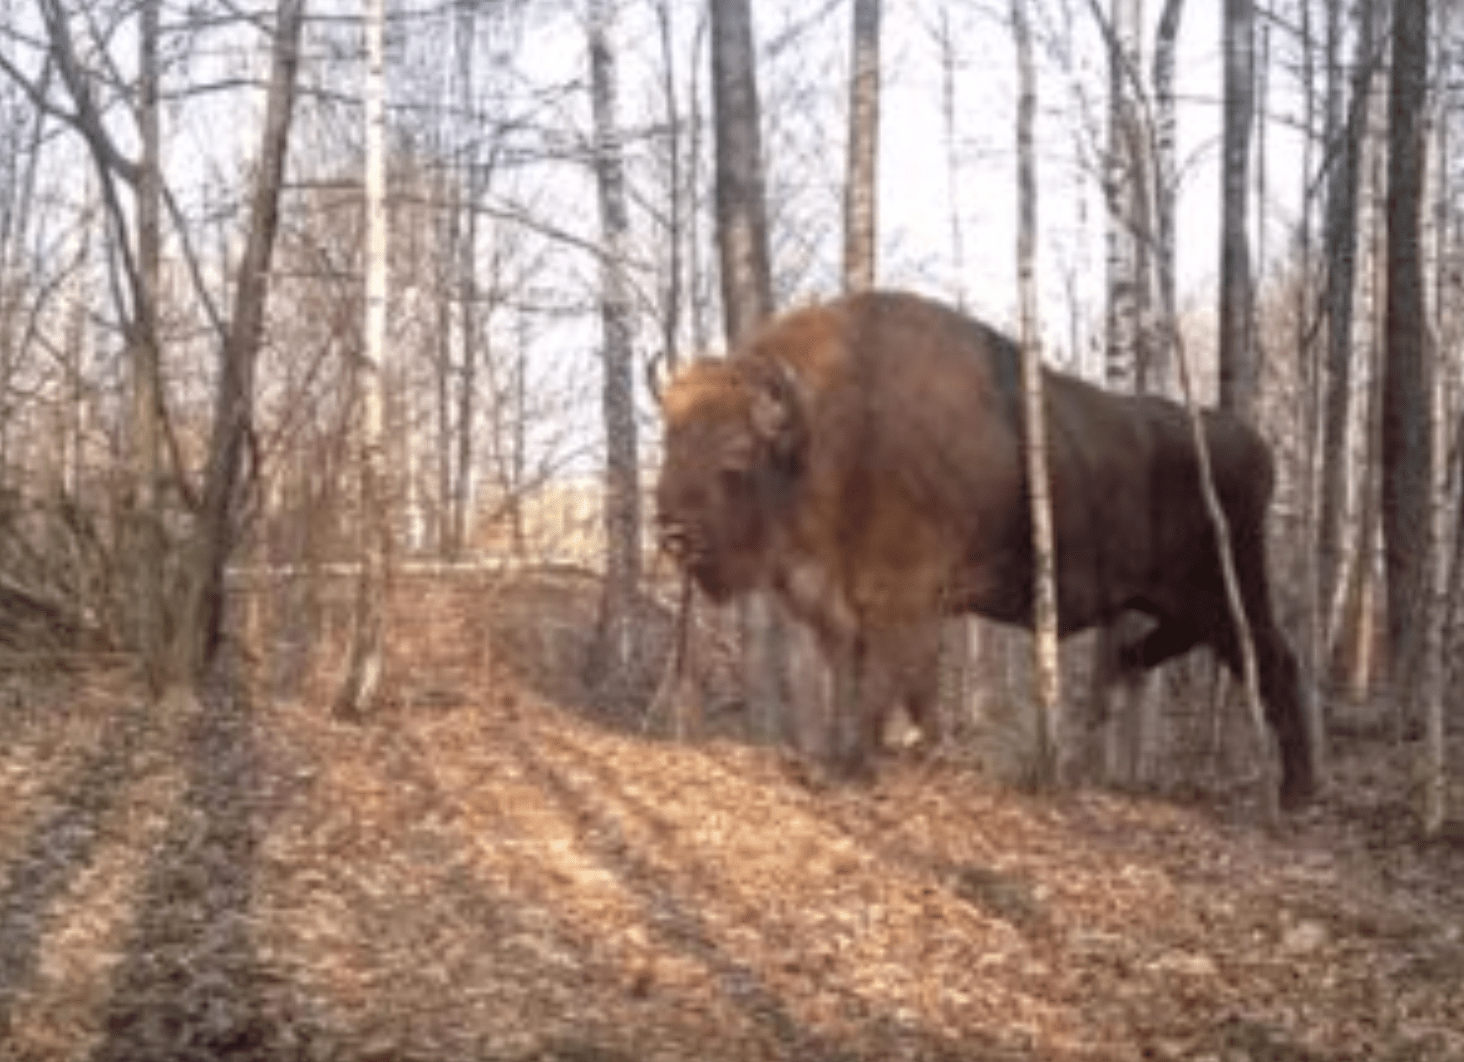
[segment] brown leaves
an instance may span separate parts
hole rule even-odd
[[[773,750],[650,742],[604,729],[552,706],[498,672],[449,673],[426,655],[416,665],[470,698],[454,711],[402,706],[361,727],[334,723],[321,704],[298,702],[220,709],[169,729],[132,716],[133,752],[105,755],[126,712],[114,701],[26,730],[0,752],[0,776],[22,800],[0,817],[0,954],[13,976],[0,992],[14,1057],[122,1057],[121,1045],[154,1044],[152,1057],[378,1059],[1243,1059],[1464,1058],[1464,943],[1457,928],[1462,886],[1416,862],[1403,883],[1389,881],[1401,860],[1372,858],[1344,821],[1320,816],[1281,840],[1175,806],[1087,793],[1034,801],[950,765],[889,762],[872,788],[809,791]]]

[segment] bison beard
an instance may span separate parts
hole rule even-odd
[[[902,700],[915,720],[928,728],[936,696],[939,617],[964,612],[1031,627],[1033,578],[1017,350],[1011,340],[952,310],[910,294],[864,293],[780,317],[727,359],[696,361],[673,380],[662,397],[667,435],[656,501],[663,545],[707,594],[717,600],[768,588],[817,633],[836,680],[835,766],[853,774],[866,770],[887,711]],[[1129,609],[1154,617],[1154,628],[1120,653],[1126,667],[1147,670],[1203,644],[1238,672],[1241,659],[1212,526],[1201,496],[1197,456],[1187,412],[1165,398],[1110,394],[1069,375],[1045,372],[1060,624],[1063,635],[1107,623]],[[1313,793],[1312,757],[1301,710],[1298,664],[1273,619],[1266,572],[1264,521],[1274,482],[1270,451],[1254,431],[1233,417],[1207,410],[1203,421],[1218,497],[1228,519],[1239,586],[1254,637],[1260,689],[1281,752],[1283,800],[1299,804]]]

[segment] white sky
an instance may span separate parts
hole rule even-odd
[[[1007,329],[1015,320],[1015,58],[1006,17],[1009,0],[885,0],[880,161],[880,282],[953,300],[960,294],[971,312]],[[783,296],[789,303],[833,295],[838,289],[849,10],[847,0],[754,0],[770,214],[782,220],[785,243],[774,247],[774,272],[794,277]],[[1039,45],[1039,268],[1046,356],[1083,372],[1099,372],[1104,264],[1104,217],[1095,186],[1079,164],[1080,94],[1098,123],[1102,118],[1108,78],[1088,0],[1028,0],[1040,6],[1048,28],[1066,11],[1079,41],[1074,69],[1066,71]],[[1217,4],[1191,0],[1183,17],[1177,66],[1179,158],[1183,173],[1178,210],[1178,265],[1181,308],[1212,315],[1219,229],[1218,140],[1221,72]],[[584,75],[583,3],[557,9],[530,5],[525,35],[514,65],[537,81],[562,84]],[[659,106],[660,53],[648,2],[620,0],[617,26],[621,121],[633,129],[648,106]],[[1285,228],[1299,193],[1298,149],[1282,135],[1283,123],[1271,123],[1267,130],[1269,255],[1284,252]],[[956,91],[959,185],[951,197],[941,107],[941,72],[932,27],[943,4],[956,30],[959,69]],[[557,221],[595,241],[598,220],[588,171],[562,176],[565,184],[549,194]],[[683,78],[692,61],[690,33],[705,9],[699,0],[672,8],[683,43],[677,58]],[[591,359],[598,336],[578,329],[551,339],[562,367],[566,340]],[[951,208],[962,220],[965,270],[957,277],[951,253]],[[817,246],[812,266],[791,260],[786,237]],[[1157,10],[1145,10],[1145,75]],[[701,105],[709,111],[705,52],[699,52]],[[573,282],[593,286],[595,272],[587,259]],[[592,359],[579,378],[593,389],[599,374]],[[577,123],[588,130],[588,100],[580,99]],[[649,351],[657,337],[642,333],[637,341]],[[648,443],[656,420],[647,407]]]
[[[962,137],[976,146],[972,157],[962,160],[958,205],[964,229],[966,271],[959,281],[972,311],[1001,324],[1015,319],[1015,136],[1013,106],[1016,61],[1006,26],[989,17],[988,31],[965,43],[967,64],[957,87],[957,108]],[[1039,261],[1049,347],[1068,346],[1069,284],[1074,285],[1088,315],[1095,315],[1102,302],[1104,217],[1101,203],[1075,148],[1081,120],[1078,93],[1086,94],[1089,110],[1101,119],[1108,75],[1090,45],[1087,62],[1073,75],[1048,62],[1039,73]],[[892,0],[886,29],[897,66],[887,79],[883,114],[881,211],[886,240],[903,249],[950,246],[950,207],[939,100],[939,72],[930,40],[904,15],[911,0]],[[1219,188],[1218,159],[1220,68],[1217,4],[1186,4],[1177,67],[1179,158],[1184,169],[1178,207],[1178,269],[1181,304],[1208,305],[1218,269]],[[1274,179],[1295,183],[1296,166],[1277,166],[1278,158],[1296,159],[1296,146],[1274,126],[1267,133],[1268,168]],[[886,279],[903,283],[906,266],[899,258],[885,257]],[[1272,208],[1295,200],[1296,187],[1271,187]],[[1093,25],[1084,0],[1072,0],[1075,23]],[[947,260],[940,283],[955,291],[958,282]],[[1152,46],[1154,10],[1149,10],[1144,42]],[[1067,352],[1054,348],[1052,355],[1065,359]]]

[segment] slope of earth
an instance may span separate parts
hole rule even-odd
[[[0,706],[0,1059],[315,1059],[354,1062],[911,1059],[1196,1060],[1271,1062],[1464,1059],[1464,854],[1457,840],[1422,850],[1389,829],[1324,808],[1270,835],[1201,809],[1088,793],[1044,800],[1015,794],[952,764],[891,762],[871,788],[828,788],[796,761],[767,749],[648,741],[599,726],[535,693],[498,660],[479,661],[425,618],[393,667],[453,695],[401,700],[361,725],[335,722],[320,699],[213,694],[205,704],[142,705],[121,676],[50,675]]]

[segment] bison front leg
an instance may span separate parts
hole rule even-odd
[[[872,708],[879,679],[879,666],[872,666],[868,640],[862,635],[825,637],[825,652],[831,672],[833,705],[832,717],[831,765],[836,774],[847,780],[868,780],[873,774],[872,760],[879,736],[879,713]]]
[[[942,624],[937,620],[904,628],[898,652],[899,670],[896,679],[899,690],[898,694],[919,734],[919,745],[928,751],[938,746],[944,737],[939,708],[941,688]]]
[[[897,706],[904,704],[926,743],[938,741],[937,715],[939,632],[937,624],[915,624],[882,630],[866,631],[854,638],[826,642],[826,650],[833,673],[834,713],[833,765],[837,773],[848,779],[867,779],[872,775],[874,758],[881,746],[886,719]]]

